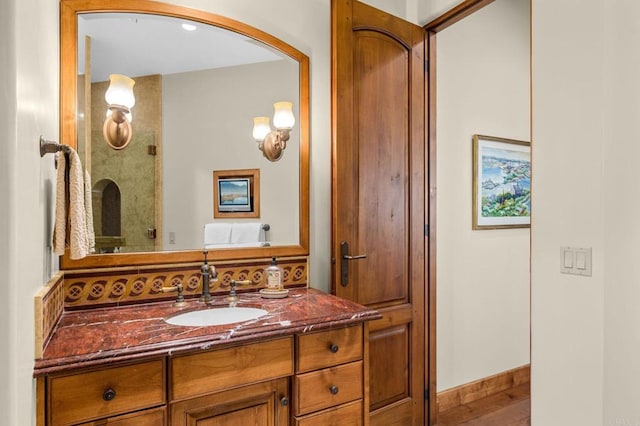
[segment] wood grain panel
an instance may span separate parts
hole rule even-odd
[[[176,357],[170,360],[171,393],[170,398],[175,401],[239,386],[246,383],[288,376],[293,374],[293,338],[289,337],[270,341],[262,342],[224,349]]]
[[[413,413],[413,402],[408,398],[402,400],[371,412],[370,417],[370,426],[406,426],[415,424],[412,419]]]
[[[89,420],[106,417],[165,403],[165,373],[164,360],[157,360],[148,362],[104,369],[66,376],[62,376],[49,378],[49,411],[51,424],[62,425],[76,423]],[[115,390],[115,397],[111,400],[105,400],[104,394],[107,389]]]
[[[294,378],[294,394],[295,402],[294,414],[300,416],[308,413],[362,398],[363,394],[362,378],[363,374],[363,364],[361,360],[351,363],[299,375]],[[336,392],[331,391],[331,386],[335,386]]]
[[[360,105],[375,105],[375,108],[361,109],[356,126],[359,141],[357,155],[359,160],[358,187],[358,241],[352,246],[356,253],[366,253],[368,258],[352,263],[356,282],[376,283],[360,294],[359,302],[369,306],[396,300],[407,301],[409,292],[408,245],[409,207],[406,202],[409,198],[409,169],[407,156],[409,141],[408,122],[408,53],[406,47],[399,42],[383,34],[371,31],[358,31],[355,35],[357,57],[354,64],[354,77],[359,83],[355,101]],[[373,146],[365,141],[377,141]],[[386,123],[374,127],[372,123]],[[385,67],[375,66],[380,63],[385,63]]]
[[[282,378],[198,397],[171,404],[171,426],[199,426],[242,426],[246,425],[275,426],[288,424],[289,412],[288,404],[283,406],[280,402],[282,398],[288,398],[289,383],[287,378]]]
[[[303,372],[327,367],[353,361],[362,359],[363,353],[363,334],[362,325],[357,326],[308,334],[297,335],[296,372]],[[333,352],[331,346],[335,346]]]
[[[294,426],[326,426],[330,425],[351,426],[361,426],[363,423],[363,404],[361,400],[356,402],[343,405],[301,418],[294,418]]]
[[[401,400],[408,397],[410,393],[410,387],[409,375],[411,370],[410,365],[409,327],[405,325],[370,333],[370,406],[372,411],[384,406]]]
[[[113,417],[83,424],[77,426],[166,426],[166,407],[159,407],[161,408],[152,409],[125,415]]]

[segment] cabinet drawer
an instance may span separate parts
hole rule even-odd
[[[78,426],[162,426],[166,425],[166,410],[163,406],[162,408],[157,408],[120,416],[95,421],[82,424]]]
[[[361,400],[355,402],[328,409],[321,412],[294,419],[294,426],[361,426],[363,423],[363,404]]]
[[[110,368],[67,376],[53,377],[49,379],[49,402],[51,417],[51,423],[57,425],[64,425],[102,418],[150,407],[165,403],[165,380],[163,359],[149,362]]]
[[[223,349],[176,357],[171,360],[171,400],[179,400],[265,380],[293,375],[293,338],[285,338],[276,340],[261,342]]]
[[[352,363],[324,369],[303,374],[297,375],[294,382],[295,402],[294,414],[298,416],[359,399],[363,398],[363,385],[362,381],[363,375],[363,365],[361,360]]]
[[[363,343],[362,338],[363,334],[362,325],[351,327],[299,335],[297,336],[298,350],[296,361],[296,372],[302,372],[309,371],[358,360],[362,359],[363,347]]]

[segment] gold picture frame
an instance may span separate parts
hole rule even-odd
[[[260,218],[260,169],[243,169],[241,170],[223,170],[213,171],[213,218]]]
[[[530,227],[531,204],[530,198],[531,192],[531,157],[530,142],[475,134],[473,139],[473,208],[472,229],[477,230],[511,228],[525,228]]]

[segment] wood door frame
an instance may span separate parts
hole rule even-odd
[[[437,174],[436,164],[437,152],[436,120],[437,116],[436,66],[437,62],[437,33],[445,29],[490,4],[496,0],[465,0],[435,19],[424,25],[426,40],[428,66],[426,74],[427,81],[425,85],[427,105],[425,109],[428,159],[428,201],[427,222],[429,227],[428,248],[428,257],[426,305],[427,353],[427,367],[425,371],[425,383],[428,383],[428,403],[426,408],[428,411],[429,425],[437,424],[438,407],[437,400],[437,358],[437,346],[436,287],[437,283],[436,264],[436,210],[437,188],[436,182]]]

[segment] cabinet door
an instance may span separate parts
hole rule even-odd
[[[280,426],[288,424],[289,414],[289,384],[287,378],[283,378],[199,397],[171,404],[171,425],[176,426],[244,426],[248,425],[263,426]]]

